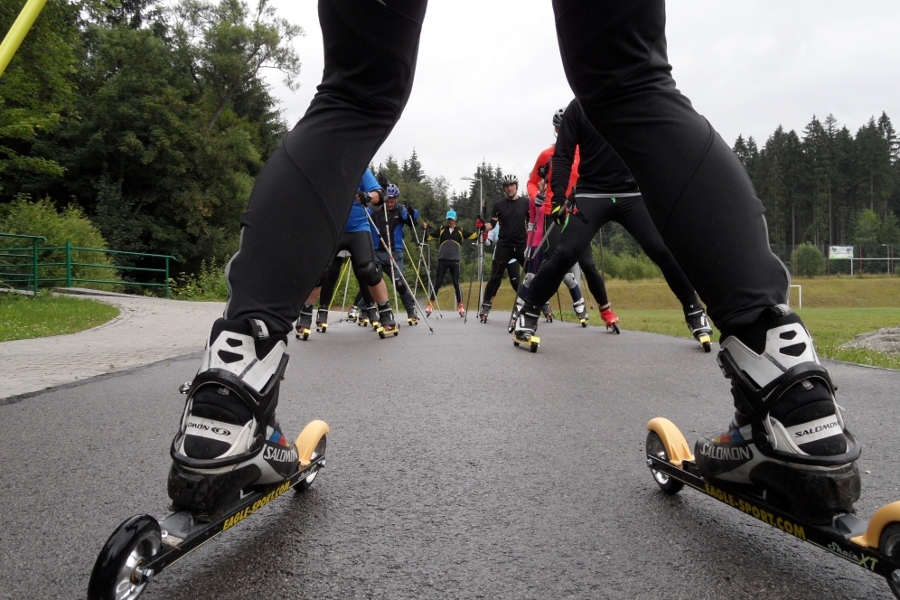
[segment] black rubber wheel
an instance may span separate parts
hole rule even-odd
[[[532,353],[536,353],[537,352],[538,346],[537,344],[531,344],[530,348],[530,352]]]
[[[711,343],[707,341],[702,343],[703,350],[707,353],[711,353]]]
[[[87,596],[89,600],[134,600],[142,594],[149,576],[142,569],[161,549],[161,532],[159,524],[156,519],[148,515],[136,515],[123,522],[109,538],[97,558],[90,577]]]
[[[620,330],[620,329],[617,324],[614,324],[613,327],[615,334],[619,335],[621,333]]]
[[[513,341],[513,343],[515,347],[519,347],[519,342],[517,341]]]
[[[305,332],[302,337],[302,339],[303,341],[307,341],[309,337],[309,332]]]
[[[886,526],[883,530],[879,539],[879,551],[883,554],[895,560],[900,559],[900,522],[893,522]],[[896,597],[900,599],[900,569],[886,577],[888,585]]]
[[[684,483],[661,472],[651,468],[651,472],[657,484],[664,493],[672,495],[677,493],[683,488]],[[665,461],[670,460],[664,445],[659,435],[655,431],[650,431],[647,436],[646,443],[646,451],[648,456],[653,456]]]
[[[298,483],[294,488],[299,492],[305,492],[311,487],[317,476],[319,470],[317,470]],[[323,435],[318,442],[311,456],[311,459],[315,459],[325,454],[326,446],[326,435]]]

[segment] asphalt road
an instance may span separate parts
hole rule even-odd
[[[625,331],[617,337],[598,328],[556,323],[541,326],[542,346],[536,355],[512,346],[502,314],[486,325],[447,316],[429,333],[424,325],[403,328],[398,338],[384,340],[351,324],[339,323],[306,342],[290,341],[291,360],[278,414],[284,429],[298,431],[315,417],[330,423],[326,465],[309,494],[284,496],[151,581],[145,599],[347,598],[891,598],[884,580],[691,490],[669,498],[658,491],[643,460],[646,422],[664,415],[680,426],[691,444],[698,433],[720,429],[730,418],[730,395],[712,354],[703,354],[692,340]],[[176,390],[198,367],[200,353],[27,396],[0,401],[0,506],[0,598],[83,598],[92,564],[105,540],[119,523],[134,513],[165,514],[168,450],[184,400]],[[899,497],[897,440],[899,372],[828,363],[850,426],[866,446],[860,464],[863,475],[862,516]]]

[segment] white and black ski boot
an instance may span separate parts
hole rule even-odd
[[[515,329],[518,318],[525,303],[525,300],[521,296],[517,295],[515,301],[514,306],[511,312],[510,317],[508,324],[508,332],[513,333]]]
[[[586,310],[584,298],[583,297],[573,303],[573,310],[580,323],[583,327],[587,327],[587,322],[589,318],[589,314],[587,310]]]
[[[213,325],[201,367],[191,383],[183,386],[182,391],[188,395],[179,430],[173,441],[170,454],[173,460],[168,479],[168,493],[176,508],[212,513],[240,497],[241,491],[256,485],[267,485],[284,480],[298,469],[298,452],[292,440],[284,436],[275,417],[280,382],[287,366],[286,335],[271,336],[264,322],[257,320],[235,321],[219,319]]]
[[[393,313],[390,305],[387,301],[382,303],[378,303],[378,312],[380,325],[378,330],[379,336],[383,339],[388,335],[398,336],[399,329],[394,319]]]
[[[365,320],[367,325],[371,325],[372,329],[377,332],[381,326],[379,319],[377,306],[374,303],[366,308],[367,317]]]
[[[687,326],[694,338],[698,341],[705,352],[711,352],[711,338],[713,331],[703,307],[697,302],[684,305],[683,309]]]
[[[409,325],[417,325],[419,320],[415,309],[407,309],[407,320]]]
[[[516,347],[522,344],[529,346],[531,352],[536,352],[541,340],[535,335],[538,325],[540,314],[533,305],[527,305],[521,310],[517,319],[515,329],[513,333],[513,342]]]
[[[328,308],[320,307],[317,311],[315,325],[318,332],[324,333],[327,331],[328,323]]]
[[[552,312],[552,308],[550,307],[549,303],[545,303],[541,309],[541,311],[545,318],[546,322],[550,323],[553,322],[554,317]]]
[[[356,322],[359,317],[359,307],[355,305],[352,305],[348,313],[347,320],[349,322]]]
[[[308,340],[311,331],[312,323],[312,316],[314,308],[312,304],[304,304],[301,308],[295,327],[295,335],[297,339]]]
[[[726,432],[702,436],[695,444],[696,463],[705,477],[730,485],[744,486],[763,496],[767,502],[812,523],[830,523],[834,514],[851,511],[860,493],[860,477],[856,462],[860,454],[860,446],[846,428],[834,396],[834,387],[826,370],[820,364],[810,336],[799,318],[783,305],[771,310],[754,324],[723,335],[718,361],[723,372],[731,381],[736,411],[734,420]]]
[[[492,306],[491,302],[483,302],[479,314],[479,318],[481,323],[486,323]]]

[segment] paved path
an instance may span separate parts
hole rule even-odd
[[[212,321],[223,313],[224,303],[179,301],[120,294],[101,294],[85,289],[79,296],[109,303],[121,309],[119,316],[106,324],[80,333],[51,337],[0,343],[0,399],[26,394],[104,374],[121,371],[202,350]]]

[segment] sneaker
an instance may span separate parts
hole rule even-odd
[[[241,490],[257,485],[267,485],[283,481],[298,469],[298,452],[293,442],[282,433],[275,416],[280,382],[288,363],[285,336],[270,336],[266,324],[259,320],[233,321],[219,319],[214,323],[200,369],[187,390],[188,396],[178,432],[174,438],[170,454],[173,460],[168,479],[168,494],[178,508],[213,510],[239,497]]]

